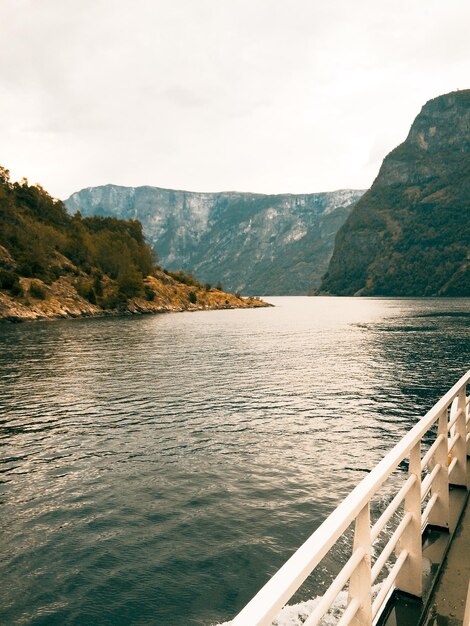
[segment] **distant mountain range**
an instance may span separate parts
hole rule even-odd
[[[321,292],[339,295],[448,296],[470,296],[470,89],[440,96],[426,103],[412,125],[408,138],[385,158],[379,173],[371,188],[357,203],[337,235],[334,253],[321,287]]]
[[[318,288],[333,251],[335,235],[364,191],[348,189],[325,193],[269,195],[231,192],[205,193],[171,190],[148,186],[133,188],[109,185],[84,189],[71,195],[65,202],[69,213],[79,211],[84,216],[100,215],[139,220],[142,224],[146,239],[158,253],[162,265],[173,270],[181,268],[192,271],[200,281],[212,283],[221,281],[225,290],[258,295],[307,294]]]

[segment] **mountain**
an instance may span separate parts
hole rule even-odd
[[[391,152],[384,160],[378,175],[371,188],[357,203],[337,235],[334,252],[319,292],[340,295],[440,296],[470,296],[470,89],[440,96],[427,102],[415,120],[405,141]]]
[[[185,272],[171,273],[156,264],[154,253],[143,237],[141,224],[134,220],[120,220],[113,217],[95,217],[69,216],[62,202],[54,199],[38,185],[30,186],[25,179],[22,183],[11,183],[7,169],[0,167],[0,320],[15,321],[54,318],[189,310],[270,306],[260,300],[245,298],[203,285]]]
[[[236,192],[204,193],[171,190],[148,186],[134,188],[106,185],[84,189],[71,195],[65,202],[70,213],[78,211],[85,216],[95,215],[114,216],[126,219],[138,219],[142,224],[146,238],[157,252],[162,263],[169,268],[191,270],[202,280],[211,283],[219,280],[230,291],[263,295],[306,294],[319,286],[321,277],[325,272],[333,250],[335,234],[350,212],[352,204],[365,192],[353,190],[342,190],[330,193],[269,195]]]

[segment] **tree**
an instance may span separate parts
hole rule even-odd
[[[140,295],[143,291],[144,284],[142,275],[133,262],[128,264],[124,264],[119,271],[117,279],[119,290],[121,293],[128,297],[134,297]]]

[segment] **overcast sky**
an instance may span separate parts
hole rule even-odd
[[[442,93],[470,87],[470,1],[464,0],[59,0],[0,0],[0,163],[10,169],[13,176],[42,184],[52,195],[63,198],[84,187],[110,183],[133,186],[148,185],[202,191],[312,192],[370,186],[386,153],[405,138],[411,123],[425,101]]]

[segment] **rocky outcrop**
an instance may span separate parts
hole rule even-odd
[[[163,265],[169,268],[191,270],[201,281],[213,283],[221,281],[226,290],[260,295],[305,294],[318,287],[332,253],[336,233],[349,214],[352,204],[360,198],[364,191],[344,190],[329,193],[268,195],[230,192],[214,193],[199,193],[148,187],[129,188],[112,185],[84,189],[72,195],[64,202],[71,213],[78,211],[84,216],[99,215],[139,220],[142,224],[146,238],[157,252]]]
[[[470,296],[470,89],[444,95],[427,102],[413,124],[406,140],[386,157],[372,187],[357,203],[345,223],[338,231],[333,255],[319,292],[340,295],[447,296]]]
[[[271,306],[270,304],[255,298],[244,298],[214,289],[207,290],[201,286],[187,285],[180,283],[164,272],[158,270],[154,276],[148,276],[145,281],[147,294],[153,294],[151,300],[146,297],[129,298],[125,303],[112,309],[93,304],[79,294],[77,286],[80,276],[79,271],[77,277],[63,276],[49,285],[38,279],[20,278],[22,295],[14,298],[9,291],[0,291],[0,321],[14,322],[84,317],[94,317],[190,311],[243,308],[253,308]]]

